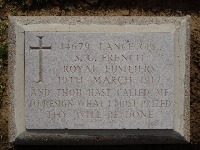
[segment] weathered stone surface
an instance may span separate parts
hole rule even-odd
[[[173,33],[155,33],[151,32],[135,33],[123,33],[123,27],[118,33],[112,32],[108,33],[96,32],[58,32],[25,32],[25,100],[26,128],[31,129],[124,129],[173,129],[173,123],[174,84],[174,42]],[[41,41],[41,50],[38,42]]]
[[[171,18],[147,17],[54,17],[10,17],[12,27],[10,31],[11,35],[16,35],[16,41],[15,45],[10,44],[10,73],[11,89],[20,91],[20,93],[11,91],[11,126],[15,127],[10,131],[11,137],[11,141],[25,141],[24,136],[32,134],[28,132],[34,129],[36,133],[31,137],[39,139],[45,136],[52,138],[55,131],[50,129],[58,129],[66,133],[71,131],[66,129],[131,129],[130,134],[142,138],[146,137],[150,139],[145,143],[154,143],[157,139],[152,139],[153,131],[163,130],[159,136],[160,140],[166,143],[172,143],[174,137],[180,141],[189,140],[189,46],[189,28],[188,17]],[[106,139],[109,134],[103,135],[97,134],[97,130],[93,133],[97,136],[102,136]],[[48,129],[48,135],[44,132],[41,133],[41,129]],[[150,132],[146,135],[143,129],[148,129]],[[78,131],[73,134],[79,138]],[[13,70],[12,66],[16,66],[17,70]],[[63,139],[71,139],[67,135]],[[112,130],[108,130],[108,133],[113,134]],[[88,142],[95,140],[88,138]],[[123,130],[119,133],[124,133],[127,131]],[[88,131],[81,133],[87,135]],[[36,135],[39,128],[40,134]],[[134,143],[140,143],[136,139]],[[177,136],[172,132],[177,132]],[[57,138],[52,141],[58,141]],[[25,115],[17,116],[24,113]],[[15,79],[18,76],[19,80]]]

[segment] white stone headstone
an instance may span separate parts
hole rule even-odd
[[[189,141],[189,49],[189,25],[188,17],[173,18],[133,17],[58,17],[11,17],[10,38],[10,81],[12,81],[10,96],[12,104],[11,111],[11,124],[15,126],[15,130],[11,132],[12,137],[11,141],[15,141],[18,136],[23,132],[42,130],[46,129],[53,134],[50,129],[57,129],[61,130],[72,129],[130,129],[144,132],[140,129],[163,131],[167,133],[172,131],[177,132],[185,140]]]

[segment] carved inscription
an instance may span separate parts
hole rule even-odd
[[[49,33],[43,32],[39,33],[35,32],[26,32],[26,47],[25,51],[26,61],[25,69],[26,73],[25,81],[26,113],[26,126],[30,129],[62,129],[66,128],[73,129],[119,129],[123,128],[130,129],[155,129],[153,128],[163,129],[172,127],[173,113],[173,82],[174,78],[173,73],[173,56],[165,59],[165,57],[169,57],[173,51],[173,45],[169,46],[171,41],[168,39],[169,34],[160,33],[156,34],[140,33],[136,34],[126,33],[115,33],[111,34],[101,33],[81,33],[77,34],[69,33]],[[39,50],[39,70],[34,63],[34,58],[35,54],[29,52],[28,49],[33,50]],[[37,44],[30,41],[33,38],[39,38],[39,47],[29,46]],[[43,50],[51,50],[50,51],[43,56]],[[46,47],[42,45],[50,45],[52,46]],[[42,41],[45,36],[46,42]],[[170,122],[165,123],[166,119]],[[39,73],[39,82],[37,76]],[[161,40],[165,39],[165,43]]]
[[[51,48],[51,46],[47,47],[44,47],[42,42],[42,38],[45,36],[37,36],[39,39],[39,47],[36,47],[30,46],[31,51],[32,50],[39,50],[39,81],[37,83],[43,82],[43,64],[42,60],[43,56],[43,50],[50,50]]]

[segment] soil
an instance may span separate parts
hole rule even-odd
[[[12,1],[0,0],[0,24],[5,27],[2,36],[0,33],[0,46],[7,41],[7,20],[9,15],[24,16],[90,16],[178,16],[191,15],[192,20],[191,23],[191,72],[190,70],[191,78],[191,103],[190,101],[191,109],[191,144],[200,144],[200,2],[194,0],[189,3],[179,0],[173,3],[167,4],[167,2],[174,2],[172,1],[153,1],[152,3],[147,3],[143,1],[137,3],[133,0],[131,1],[125,0],[123,1],[117,0],[117,3],[112,3],[112,0],[108,3],[102,2],[96,5],[90,5],[82,1],[79,1],[75,4],[71,6],[66,6],[63,8],[62,1],[56,4],[52,2],[48,3],[45,7],[35,4],[31,6],[27,5],[25,6],[18,2]],[[14,149],[15,148],[8,143],[8,109],[9,103],[7,89],[7,60],[3,60],[0,64],[0,85],[6,86],[2,98],[0,96],[0,150]],[[56,147],[46,147],[46,149],[59,149]],[[196,145],[191,146],[187,149],[200,147]],[[187,146],[181,147],[177,146],[176,149],[183,148],[187,148]],[[172,148],[166,145],[165,149],[170,149]],[[147,146],[142,147],[152,149]],[[30,150],[30,147],[25,147]],[[137,148],[141,148],[139,145]],[[151,2],[151,0],[147,1]],[[158,147],[155,149],[159,149]]]

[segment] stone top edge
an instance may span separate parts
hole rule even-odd
[[[119,25],[130,24],[139,25],[158,24],[166,24],[170,23],[173,24],[178,25],[184,20],[189,20],[190,18],[190,16],[188,14],[187,16],[177,17],[173,16],[173,17],[151,16],[9,16],[10,23],[11,22],[16,22],[21,25],[38,24],[54,24],[52,23],[67,24],[71,25],[78,24],[98,24],[103,25],[110,24]]]
[[[172,24],[163,24],[157,25],[159,24],[140,25],[134,25],[130,24],[122,25],[99,25],[93,24],[87,25],[83,24],[79,25],[79,24],[74,25],[60,24],[31,24],[27,25],[22,25],[24,31],[29,32],[71,32],[112,32],[119,32],[117,33],[124,32],[128,33],[133,32],[158,32],[169,33],[173,33],[181,26],[176,26]]]

